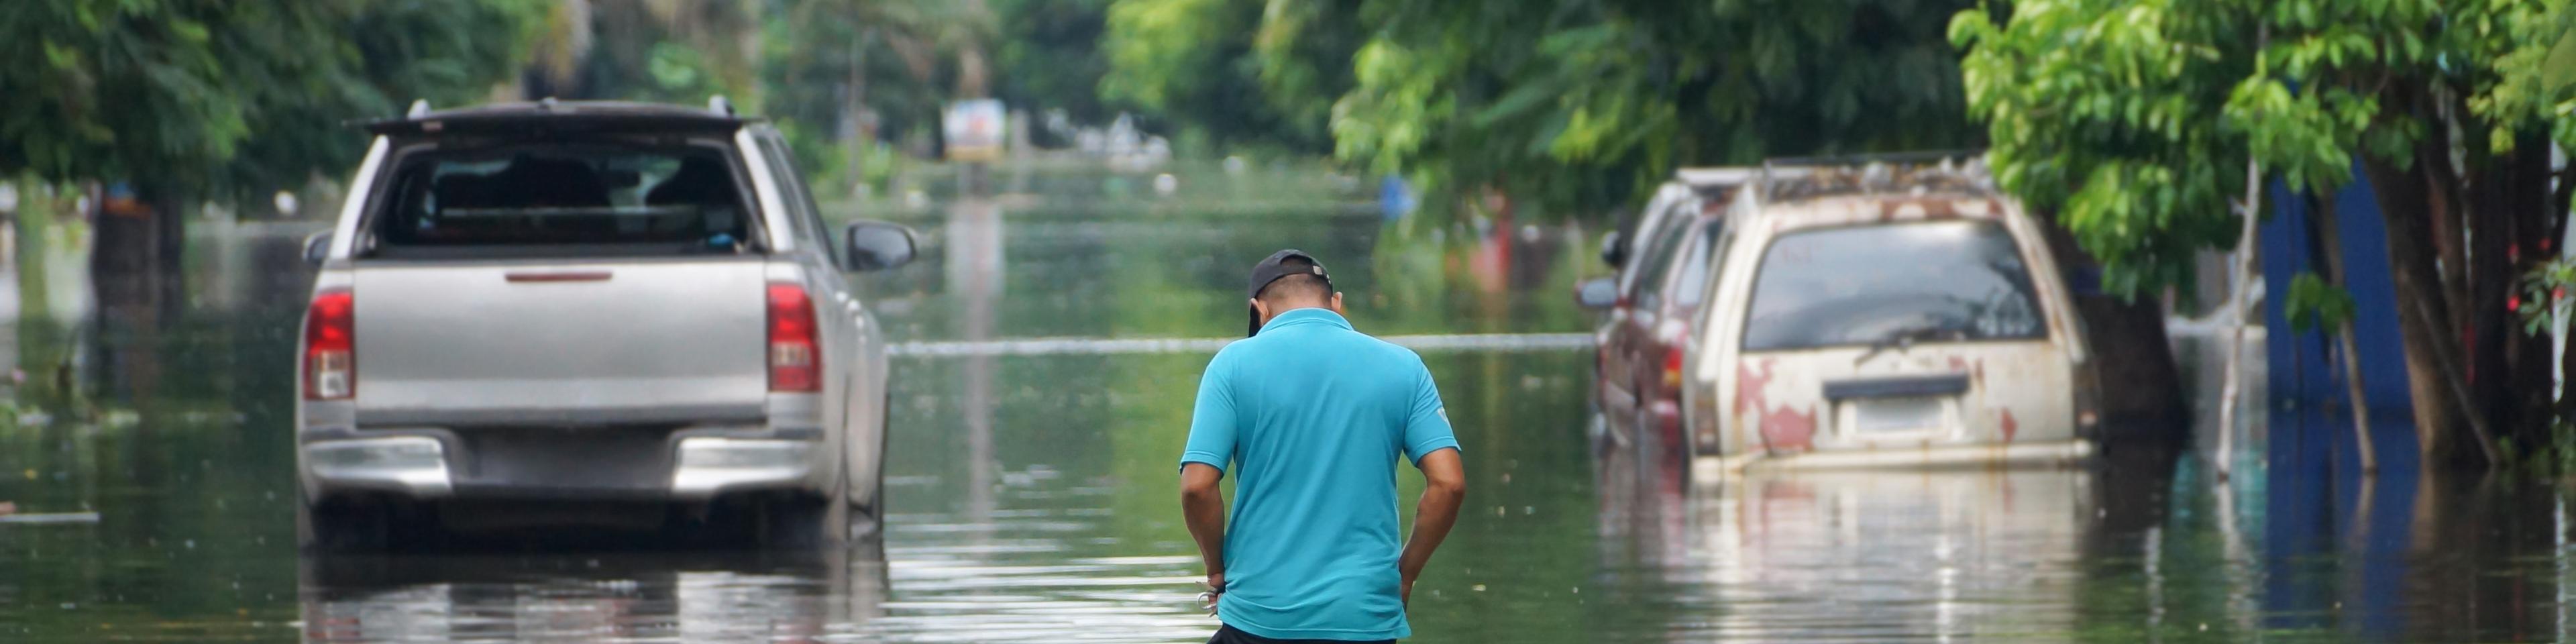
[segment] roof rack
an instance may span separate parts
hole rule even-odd
[[[378,135],[397,135],[473,133],[515,133],[520,134],[622,131],[633,132],[729,132],[752,121],[736,115],[688,106],[616,101],[563,101],[551,97],[532,102],[501,103],[437,110],[428,109],[425,102],[417,102],[406,116],[355,123]]]
[[[411,103],[405,115],[407,117],[417,117],[426,114],[430,111],[430,103],[424,98],[417,99]]]
[[[1774,159],[1764,162],[1761,182],[1766,199],[1777,201],[1804,199],[1841,195],[1906,192],[1919,193],[1935,191],[1983,194],[1993,192],[1993,183],[1982,151],[1962,150],[1958,151],[1922,151],[1836,156]]]
[[[710,95],[708,102],[708,110],[715,113],[726,116],[735,116],[736,112],[730,101],[722,94]]]
[[[1674,178],[1685,183],[1696,184],[1729,183],[1738,183],[1751,180],[1759,175],[1760,168],[1741,166],[1713,166],[1709,167],[1687,167],[1674,170]]]
[[[1980,149],[1957,149],[1953,150],[1935,150],[1862,153],[1800,157],[1785,157],[1766,159],[1763,164],[1766,168],[1782,166],[1855,166],[1873,163],[1895,164],[1926,164],[1983,157],[1987,151]]]

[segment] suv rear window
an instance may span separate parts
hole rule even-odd
[[[404,156],[389,177],[385,199],[373,219],[374,249],[387,254],[469,250],[573,254],[730,254],[756,251],[753,224],[729,156],[715,147],[561,143],[537,146],[517,146],[419,152]]]
[[[1758,271],[1743,342],[1745,351],[1789,350],[1838,346],[1863,346],[1907,340],[1921,342],[2040,339],[2048,335],[2041,308],[2018,245],[2006,229],[1990,221],[1949,221],[1815,230],[1786,234],[1769,245]]]

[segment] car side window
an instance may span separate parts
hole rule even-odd
[[[1634,288],[1635,305],[1642,309],[1652,310],[1661,306],[1665,287],[1674,273],[1675,259],[1697,251],[1685,251],[1699,246],[1695,239],[1702,228],[1696,221],[1684,220],[1675,223],[1675,228],[1656,240],[1652,253],[1640,268],[1643,272]]]
[[[1665,239],[1671,237],[1670,229],[1680,219],[1673,204],[1664,202],[1659,209],[1653,203],[1640,217],[1641,221],[1629,232],[1624,234],[1628,248],[1626,260],[1617,276],[1618,291],[1623,298],[1635,293],[1635,286],[1648,271],[1649,265],[1657,249]]]
[[[1716,271],[1715,250],[1722,247],[1727,227],[1722,223],[1709,223],[1699,228],[1690,247],[1680,255],[1679,275],[1669,289],[1675,301],[1682,306],[1695,307],[1702,302],[1710,278]]]
[[[785,191],[794,224],[808,243],[819,246],[823,255],[836,263],[840,262],[840,250],[821,219],[818,206],[786,146],[773,134],[766,133],[756,138],[781,187]]]

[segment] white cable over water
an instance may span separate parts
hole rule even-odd
[[[899,343],[889,348],[892,355],[946,357],[989,356],[1018,356],[1176,353],[1212,353],[1239,338],[1087,338],[1058,337],[973,341],[932,341]],[[1420,351],[1554,351],[1590,348],[1595,339],[1590,333],[1532,333],[1528,334],[1446,334],[1382,336],[1383,340]]]

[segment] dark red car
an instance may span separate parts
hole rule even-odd
[[[1633,238],[1613,241],[1604,258],[1618,261],[1618,275],[1583,283],[1578,298],[1585,307],[1607,311],[1607,318],[1596,334],[1596,396],[1611,433],[1665,463],[1692,454],[1684,440],[1682,386],[1687,366],[1695,352],[1693,328],[1709,281],[1715,251],[1727,238],[1727,208],[1741,180],[1692,182],[1688,174],[1660,193],[1638,220]]]

